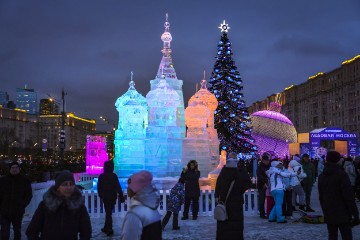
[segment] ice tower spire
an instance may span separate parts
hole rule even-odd
[[[161,39],[163,42],[163,49],[160,51],[164,54],[163,55],[158,71],[156,78],[161,78],[162,70],[166,78],[177,79],[176,73],[172,62],[171,51],[170,44],[172,40],[172,36],[170,32],[169,31],[170,27],[170,23],[168,21],[168,13],[166,13],[166,20],[164,25],[165,29],[164,33],[162,34]]]

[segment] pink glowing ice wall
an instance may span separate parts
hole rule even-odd
[[[99,136],[97,136],[87,135],[86,152],[86,173],[89,174],[100,174],[103,172],[103,168],[104,162],[108,160],[108,155],[106,151],[106,141],[105,137]]]

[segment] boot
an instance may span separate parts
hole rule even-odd
[[[300,205],[299,208],[299,210],[304,211],[305,211],[305,206],[304,205]]]
[[[173,230],[179,230],[180,228],[178,225],[178,214],[175,214],[174,212],[173,217]]]
[[[107,236],[112,236],[114,233],[112,229],[107,232]]]
[[[313,210],[309,205],[307,206],[306,207],[306,212],[315,212],[315,210]]]
[[[168,222],[171,216],[172,212],[171,211],[167,211],[166,215],[165,216],[162,221],[161,226],[162,224],[162,230],[164,230],[166,225],[167,225]]]

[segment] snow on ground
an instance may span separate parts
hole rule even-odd
[[[289,221],[286,224],[270,223],[266,220],[262,219],[257,216],[245,216],[244,238],[250,240],[267,240],[271,239],[282,240],[304,240],[308,239],[315,240],[322,240],[327,239],[327,233],[326,224],[316,224],[296,223]],[[181,215],[180,214],[179,219],[180,230],[172,230],[172,220],[171,218],[163,233],[163,240],[184,240],[188,239],[195,240],[199,239],[204,240],[211,240],[215,239],[216,233],[216,222],[211,215],[211,217],[200,216],[196,221],[190,219],[185,221],[181,220]],[[119,217],[117,218],[113,217],[114,223],[114,234],[112,237],[108,237],[100,231],[104,223],[104,218],[92,218],[93,238],[91,239],[102,240],[119,239],[121,226],[123,218]],[[316,214],[322,214],[319,203],[318,198],[317,186],[314,185],[312,197],[312,207],[316,210]],[[354,240],[360,240],[360,226],[356,226],[353,230],[353,234]],[[24,233],[29,222],[29,219],[24,219],[22,231],[23,230]],[[295,212],[293,216],[295,218],[299,216],[299,214]],[[357,202],[358,207],[360,210],[360,202]],[[340,234],[338,239],[341,239]]]

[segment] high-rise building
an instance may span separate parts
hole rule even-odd
[[[59,106],[55,101],[54,99],[50,98],[48,99],[41,99],[40,102],[40,109],[39,113],[40,115],[57,114],[59,113]]]
[[[270,102],[279,102],[282,106],[282,113],[288,117],[293,123],[298,133],[303,133],[312,131],[313,129],[329,127],[338,127],[343,129],[348,132],[360,134],[360,54],[353,58],[342,62],[340,67],[325,73],[321,72],[313,76],[309,77],[307,81],[297,85],[292,85],[280,93],[274,94],[261,101],[253,103],[249,108],[249,112],[253,113],[260,110],[268,109]]]
[[[37,112],[37,93],[33,90],[35,89],[28,89],[26,84],[25,86],[22,90],[22,88],[16,88],[16,104],[17,108],[22,109],[26,111],[30,114],[36,114]]]
[[[9,96],[7,92],[1,91],[0,92],[0,105],[4,106],[5,108],[9,100]]]

